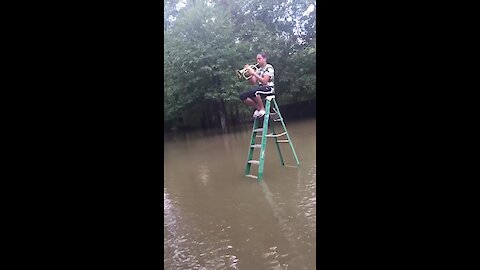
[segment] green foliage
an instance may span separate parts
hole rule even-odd
[[[165,26],[164,31],[164,65],[165,69],[164,96],[165,122],[169,127],[211,125],[220,126],[219,118],[226,117],[227,122],[232,123],[245,116],[248,111],[238,98],[239,93],[249,89],[250,85],[236,76],[235,70],[243,67],[246,63],[254,65],[256,53],[263,51],[269,55],[268,62],[275,66],[275,84],[277,96],[282,104],[314,98],[316,78],[315,72],[316,42],[315,11],[306,16],[305,11],[315,1],[307,0],[295,0],[288,2],[269,0],[260,1],[248,0],[189,0],[183,8],[177,9],[177,1],[164,1]],[[304,40],[299,42],[298,37]]]

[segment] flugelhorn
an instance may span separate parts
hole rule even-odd
[[[237,75],[241,80],[242,76],[245,80],[249,80],[253,75],[249,75],[248,77],[246,76],[247,72],[247,70],[248,69],[244,68],[240,70],[239,70],[236,71]],[[259,63],[258,65],[258,63],[254,65],[250,65],[251,68],[256,72],[258,68]]]

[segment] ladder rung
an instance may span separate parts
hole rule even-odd
[[[289,140],[278,140],[275,142],[280,143],[289,143]]]
[[[287,134],[287,132],[282,132],[284,133],[276,134],[274,135],[273,133],[265,135],[267,136],[265,137],[278,137],[283,136]]]
[[[248,174],[250,175],[245,175],[246,177],[255,178],[253,179],[258,179],[258,177],[254,175]]]
[[[257,160],[249,160],[248,163],[252,164],[259,165],[259,161]]]
[[[272,120],[276,122],[283,120],[283,118],[279,118],[277,119]]]
[[[253,148],[261,148],[261,144],[255,144],[250,146]]]
[[[257,128],[259,129],[254,129],[253,132],[262,132],[263,130],[263,128]]]
[[[264,136],[260,135],[256,135],[256,138],[261,138]],[[270,137],[268,136],[273,134],[272,133],[268,134],[267,133],[266,137]]]

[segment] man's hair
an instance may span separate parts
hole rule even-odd
[[[264,52],[260,52],[262,53],[257,53],[263,57],[261,58],[267,58],[267,54]]]

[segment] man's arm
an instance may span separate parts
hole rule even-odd
[[[265,74],[264,75],[262,78],[259,74],[253,73],[252,79],[255,78],[255,81],[260,81],[262,85],[266,85],[270,79],[270,76]]]
[[[253,75],[249,82],[252,82],[254,84],[258,81],[259,81],[263,84],[261,85],[266,85],[270,79],[270,76],[268,74],[264,74],[264,76],[263,77],[255,73],[252,68],[248,67],[246,68],[250,71],[250,75]]]
[[[243,67],[247,70],[248,73],[246,74],[251,75],[255,74],[255,73],[251,67],[249,67],[251,66],[247,64]],[[247,80],[253,85],[255,85],[257,81],[257,78],[253,76]]]
[[[249,82],[253,85],[255,85],[257,82],[257,78],[254,76],[252,76],[249,80]]]

